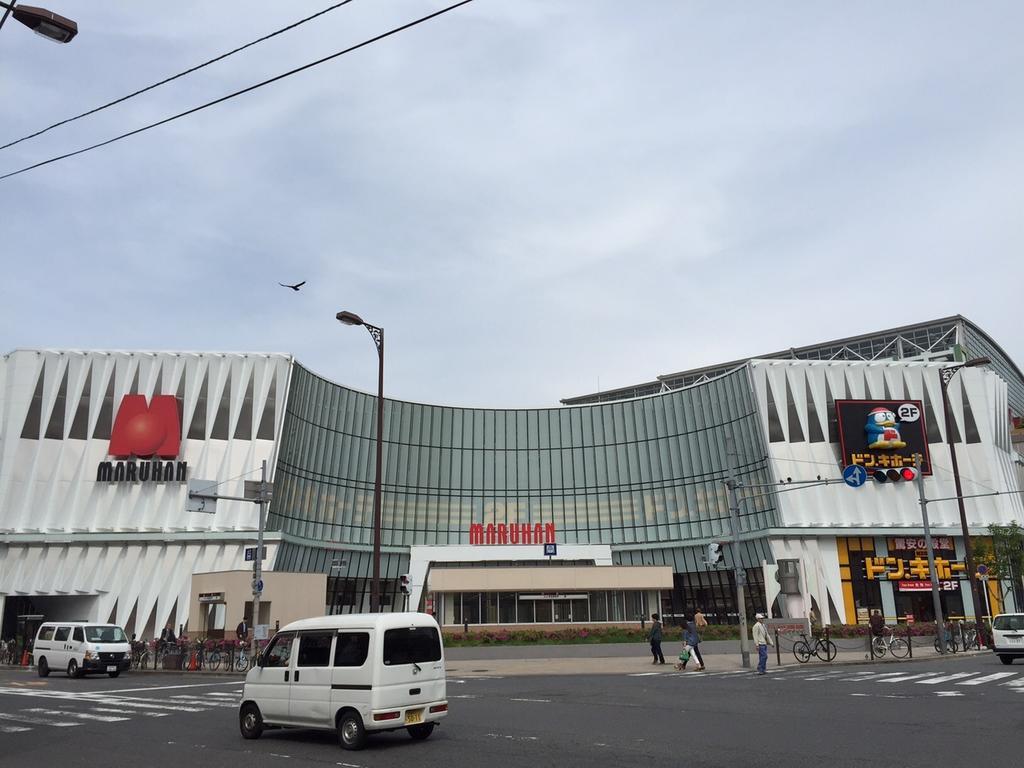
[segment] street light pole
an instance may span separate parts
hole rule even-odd
[[[374,487],[373,556],[371,590],[371,612],[381,612],[380,594],[381,527],[382,523],[381,505],[382,501],[382,458],[384,401],[383,392],[384,370],[384,329],[365,322],[357,314],[341,310],[335,317],[345,325],[361,325],[367,329],[373,339],[378,352],[379,361],[377,406],[376,453],[375,482]]]
[[[983,623],[984,603],[981,599],[967,520],[955,446],[951,429],[952,421],[948,395],[948,386],[955,375],[963,368],[989,364],[991,360],[986,357],[978,357],[957,365],[944,367],[940,371],[940,376],[946,434],[957,498],[968,577],[975,609],[979,638],[987,638]]]

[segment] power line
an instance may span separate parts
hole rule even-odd
[[[51,130],[99,112],[178,79],[231,56],[235,54],[297,27],[332,11],[353,1],[354,0],[343,0],[334,5],[239,47],[218,56],[158,82],[95,108],[53,124],[35,132],[0,146],[0,151],[43,134]]]
[[[33,164],[0,176],[1,181],[46,165],[91,151],[182,118],[268,85],[329,61],[416,26],[469,3],[474,0],[461,0],[461,1],[408,23],[389,30],[350,47],[286,72],[172,116],[111,138],[107,140]]]

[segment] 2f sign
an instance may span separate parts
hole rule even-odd
[[[920,416],[920,410],[915,404],[909,403],[904,403],[898,407],[897,414],[901,422],[915,422],[919,420]]]

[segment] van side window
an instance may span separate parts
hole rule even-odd
[[[284,634],[277,634],[266,651],[264,657],[264,666],[269,667],[288,667],[294,636],[291,632]]]
[[[327,631],[325,632],[314,632],[302,633],[299,638],[299,647],[297,661],[297,667],[330,667],[331,643],[333,639],[333,632]]]
[[[417,663],[436,661],[441,660],[441,645],[438,631],[432,627],[412,627],[386,630],[384,638],[383,654],[384,664],[389,665]]]
[[[54,640],[58,642],[66,642],[69,636],[70,632],[70,627],[59,627],[55,633]]]
[[[367,658],[369,643],[369,634],[365,632],[338,632],[333,663],[335,667],[362,667]]]
[[[73,631],[73,640],[76,642],[84,642],[84,635],[83,631],[81,627],[75,627]]]
[[[55,627],[50,627],[43,627],[40,631],[38,638],[39,641],[49,641],[53,639]]]

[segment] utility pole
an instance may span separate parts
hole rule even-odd
[[[947,651],[946,645],[945,626],[943,616],[934,553],[927,509],[927,500],[925,494],[922,456],[917,455],[915,459],[915,465],[917,469],[917,482],[927,556],[929,567],[929,573],[939,646],[939,653],[944,655]]]
[[[734,440],[730,434],[727,438],[728,478],[726,485],[728,490],[729,506],[732,535],[732,548],[733,565],[739,621],[741,664],[743,668],[747,669],[751,668],[747,631],[747,623],[745,611],[745,595],[746,575],[741,565],[739,538],[739,503],[737,491],[738,484],[735,472],[735,451]]]
[[[259,623],[259,616],[260,598],[262,591],[262,561],[264,542],[265,511],[267,496],[267,463],[264,458],[261,465],[261,477],[258,496],[258,539],[256,555],[254,560],[253,601],[253,615],[250,619],[252,630],[252,635],[250,639],[250,659],[256,659],[257,650],[256,627]]]

